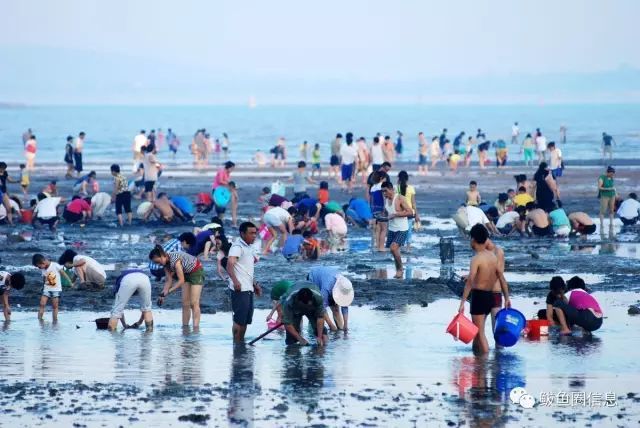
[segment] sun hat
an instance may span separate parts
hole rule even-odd
[[[274,284],[271,290],[270,295],[271,300],[280,300],[282,296],[286,294],[293,285],[293,282],[288,280],[280,280]]]
[[[336,277],[336,281],[333,288],[332,295],[333,299],[337,305],[344,307],[350,306],[354,298],[354,290],[351,281],[339,273]]]

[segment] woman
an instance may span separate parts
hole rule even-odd
[[[572,332],[571,328],[574,324],[580,327],[587,333],[590,333],[601,328],[603,321],[603,312],[598,302],[586,289],[585,282],[579,276],[573,276],[567,283],[568,292],[554,302],[553,305],[554,314],[558,317],[558,322],[561,328],[560,334],[564,335],[568,335]]]
[[[405,197],[414,213],[413,216],[408,217],[408,229],[406,241],[406,245],[408,250],[410,249],[413,228],[416,221],[420,225],[420,220],[416,203],[416,191],[414,186],[408,184],[409,174],[404,170],[399,172],[398,179],[397,192],[401,195]]]
[[[535,151],[534,142],[532,137],[530,133],[528,133],[523,141],[522,146],[523,151],[524,155],[524,161],[526,166],[532,165],[534,158]]]
[[[34,171],[35,167],[35,160],[37,148],[37,143],[35,134],[31,136],[25,144],[26,169],[29,171]]]
[[[164,267],[166,280],[163,290],[158,300],[158,305],[161,306],[164,302],[164,300],[169,294],[182,287],[182,327],[188,326],[193,312],[193,326],[194,330],[199,329],[200,318],[201,314],[200,309],[200,298],[205,278],[203,267],[198,259],[184,252],[165,252],[161,245],[156,245],[149,255],[149,259],[153,262]],[[173,285],[173,280],[174,274],[177,278],[177,282]]]
[[[232,213],[237,212],[237,208],[238,200],[237,191],[234,183],[232,186],[231,175],[235,167],[235,163],[230,161],[226,161],[222,169],[221,167],[216,174],[212,187],[213,192],[219,187],[226,187],[231,194],[230,201],[232,205]],[[222,219],[227,205],[218,205],[214,196],[214,203],[216,212]],[[236,222],[235,216],[231,216],[234,223]]]
[[[546,162],[541,162],[534,176],[534,180],[536,184],[536,202],[539,207],[548,213],[554,210],[555,208],[554,198],[558,200],[559,204],[557,205],[561,206],[560,199],[560,193],[557,184],[552,175],[550,170],[549,170]]]
[[[65,152],[64,161],[67,166],[67,170],[64,178],[70,178],[73,176],[74,164],[74,160],[73,156],[74,150],[72,143],[73,143],[73,136],[67,136],[65,148]]]
[[[161,170],[161,166],[156,157],[156,149],[155,144],[149,144],[142,149],[144,153],[143,161],[144,171],[144,189],[146,200],[150,202],[155,202],[155,186],[159,176],[159,171]]]

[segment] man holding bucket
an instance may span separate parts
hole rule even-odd
[[[471,228],[470,234],[471,240],[471,246],[475,253],[471,261],[469,274],[467,278],[459,309],[459,313],[464,313],[465,301],[471,295],[470,311],[473,323],[478,327],[478,333],[475,337],[473,343],[474,353],[482,355],[488,353],[489,347],[484,331],[486,317],[491,313],[495,300],[493,289],[495,282],[499,281],[504,297],[505,307],[510,308],[511,304],[508,293],[508,286],[504,277],[498,258],[495,253],[487,248],[489,234],[486,228],[480,223]]]

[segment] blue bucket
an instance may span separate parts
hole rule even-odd
[[[219,186],[213,191],[212,195],[215,205],[219,207],[226,207],[229,203],[231,198],[231,194],[228,188],[223,186]]]
[[[504,308],[497,313],[494,334],[494,338],[497,344],[506,347],[510,347],[516,344],[522,332],[526,324],[526,318],[521,312],[512,308]]]

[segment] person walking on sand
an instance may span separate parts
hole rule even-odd
[[[414,186],[408,184],[409,178],[409,174],[403,170],[398,173],[397,193],[406,199],[412,211],[411,215],[407,217],[408,221],[408,225],[406,243],[407,250],[410,250],[414,225],[416,224],[420,225],[420,218],[417,210],[416,199],[416,191]]]
[[[512,127],[512,133],[511,144],[519,144],[519,139],[520,131],[519,127],[518,122],[514,122],[513,126]]]
[[[393,184],[389,182],[384,182],[382,187],[385,199],[385,209],[387,213],[388,223],[388,227],[386,243],[385,247],[390,249],[394,259],[396,271],[394,278],[399,279],[403,278],[403,266],[400,252],[400,248],[406,243],[409,225],[408,221],[408,217],[413,215],[413,211],[409,203],[403,195],[396,194]]]
[[[340,154],[342,143],[342,134],[338,133],[334,139],[331,144],[331,152],[329,174],[329,179],[334,175],[338,182],[340,179],[340,171],[339,173],[341,163]]]
[[[358,155],[357,160],[357,173],[360,173],[363,186],[364,184],[365,186],[368,175],[368,170],[370,163],[370,157],[369,150],[366,143],[366,139],[364,137],[360,137],[357,142],[357,151]]]
[[[136,171],[138,166],[141,162],[143,157],[143,153],[142,149],[147,145],[148,140],[147,139],[146,132],[143,128],[134,138],[132,146],[133,158],[133,171]]]
[[[345,144],[343,144],[340,150],[340,154],[342,162],[341,165],[341,177],[342,189],[344,190],[348,189],[350,195],[353,191],[353,187],[355,164],[358,157],[358,150],[353,141],[353,134],[349,131],[345,137]]]
[[[539,128],[536,131],[535,141],[536,145],[536,152],[538,156],[538,162],[546,162],[547,139],[541,132]]]
[[[27,171],[32,172],[35,170],[35,160],[37,149],[37,145],[36,136],[32,134],[25,144],[25,149],[26,167]]]
[[[607,210],[609,211],[609,219],[610,235],[613,235],[613,221],[615,213],[616,189],[614,180],[615,170],[611,165],[607,169],[605,174],[601,175],[598,179],[598,196],[600,200],[600,208],[599,212],[600,228],[601,234],[604,234],[604,216]]]
[[[155,191],[156,183],[159,177],[159,173],[161,170],[162,166],[158,161],[156,157],[156,148],[155,144],[149,144],[143,149],[144,155],[143,161],[144,171],[144,188],[146,200],[150,202],[155,201]]]
[[[66,140],[65,150],[64,161],[67,167],[67,172],[66,170],[65,178],[73,178],[74,163],[74,159],[73,155],[74,151],[73,142],[73,137],[69,135]]]
[[[153,325],[152,306],[151,299],[152,289],[150,279],[143,271],[136,269],[130,269],[122,272],[115,282],[113,290],[115,295],[114,301],[108,325],[110,331],[115,331],[119,320],[124,328],[138,328],[144,321],[147,331],[153,331]],[[124,310],[128,302],[133,295],[137,295],[140,300],[140,307],[141,315],[138,321],[127,326],[124,315]]]
[[[83,152],[85,140],[86,135],[85,132],[80,132],[77,137],[75,142],[74,153],[74,166],[76,174],[78,178],[83,170]]]
[[[252,247],[257,235],[257,228],[252,222],[243,222],[239,228],[240,236],[236,239],[229,250],[226,268],[228,275],[228,286],[230,290],[233,319],[232,332],[234,343],[243,343],[247,327],[252,321],[254,309],[254,293],[259,298],[263,292],[259,284],[254,279],[254,269],[256,258]]]
[[[370,149],[370,158],[372,167],[372,171],[378,171],[382,165],[385,161],[384,159],[384,155],[381,143],[379,137],[375,136],[373,139],[372,145]]]
[[[427,163],[428,152],[429,150],[428,143],[425,137],[423,132],[419,132],[418,137],[418,173],[421,175],[427,175],[428,170]]]
[[[504,307],[511,308],[507,283],[502,272],[498,258],[495,253],[487,248],[489,233],[483,225],[477,224],[470,230],[471,246],[475,254],[471,260],[469,274],[466,279],[464,289],[459,308],[459,313],[464,313],[466,299],[471,296],[470,311],[473,323],[478,327],[478,332],[473,342],[473,352],[478,355],[486,355],[489,351],[489,347],[485,333],[486,316],[490,315],[495,304],[494,289],[495,284],[499,281],[504,300]]]

